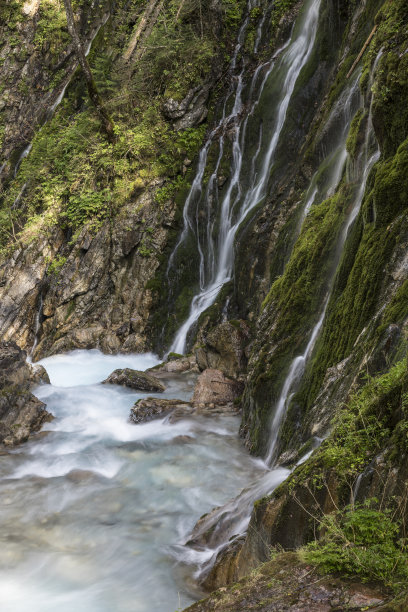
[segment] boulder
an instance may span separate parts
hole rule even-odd
[[[48,374],[46,370],[43,366],[39,365],[33,365],[31,371],[31,383],[36,385],[43,384],[50,384],[50,380]]]
[[[201,404],[195,405],[190,402],[186,402],[182,400],[176,399],[144,398],[137,401],[131,410],[130,421],[136,424],[146,423],[152,420],[168,417],[170,423],[174,423],[182,419],[193,417],[214,417],[222,415],[236,415],[238,411],[238,407],[231,402],[223,405],[207,404]]]
[[[162,363],[147,370],[147,372],[154,374],[171,373],[183,373],[189,371],[193,371],[198,372],[195,356],[179,356],[175,357],[170,354],[167,361]]]
[[[52,420],[53,416],[46,410],[46,406],[29,391],[30,386],[33,382],[33,369],[26,361],[26,354],[13,342],[0,343],[0,443],[10,446],[26,441],[31,433],[39,430],[45,422]]]
[[[176,399],[145,398],[137,401],[131,410],[130,421],[136,424],[146,423],[155,419],[161,419],[178,410],[181,415],[188,416],[192,411],[192,404]]]
[[[212,329],[206,336],[202,344],[195,350],[198,367],[201,371],[210,368],[221,370],[226,376],[237,378],[243,375],[246,371],[247,363],[246,348],[249,342],[249,329],[247,325],[244,321],[238,321],[234,322],[226,321]]]
[[[198,376],[192,401],[195,405],[200,404],[215,404],[219,405],[226,404],[233,402],[242,394],[243,388],[243,383],[226,377],[220,370],[212,369],[207,369]]]
[[[114,384],[124,386],[136,390],[150,392],[162,392],[165,390],[165,386],[154,376],[141,371],[126,368],[124,369],[118,369],[111,373],[108,378],[103,381],[102,384]]]

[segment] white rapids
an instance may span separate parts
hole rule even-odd
[[[99,384],[114,369],[121,367],[144,369],[157,364],[157,358],[152,354],[106,356],[94,350],[74,352],[45,359],[41,362],[49,373],[52,384],[39,386],[34,391],[56,417],[30,442],[0,456],[0,611],[6,612],[56,612],[172,612],[193,602],[196,594],[187,592],[180,567],[176,572],[172,548],[185,539],[199,517],[214,507],[225,503],[249,482],[260,478],[266,469],[247,454],[237,436],[239,422],[237,417],[222,417],[215,419],[185,420],[173,425],[160,420],[137,426],[128,422],[129,411],[135,400],[144,395],[116,386]],[[189,399],[195,381],[175,376],[163,396]],[[220,474],[228,474],[228,478],[220,478]]]

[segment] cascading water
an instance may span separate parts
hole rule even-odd
[[[208,227],[206,233],[207,241],[203,249],[198,237],[197,246],[200,256],[200,291],[192,300],[189,315],[176,334],[170,350],[177,353],[184,353],[188,333],[201,314],[214,303],[223,285],[231,279],[234,256],[234,240],[239,227],[249,214],[265,197],[267,185],[274,156],[285,121],[288,108],[296,82],[312,51],[315,39],[321,0],[309,0],[306,4],[300,18],[293,31],[290,40],[277,60],[272,62],[260,89],[258,102],[262,95],[266,84],[270,79],[275,85],[276,97],[270,103],[269,111],[273,125],[271,130],[272,136],[268,143],[262,142],[265,153],[259,163],[253,163],[254,168],[249,187],[244,195],[241,192],[242,171],[246,144],[245,133],[246,121],[238,121],[243,108],[242,96],[243,82],[243,72],[238,76],[234,104],[230,119],[234,121],[235,129],[232,146],[232,156],[231,177],[220,207],[219,223],[215,237],[213,226]],[[177,250],[199,218],[197,206],[195,220],[193,220],[190,209],[192,201],[201,185],[212,137],[211,136],[200,155],[197,175],[184,208],[184,229],[175,250]],[[174,253],[170,260],[172,266]]]
[[[234,540],[244,534],[248,526],[254,503],[259,498],[272,492],[291,473],[287,469],[274,465],[279,437],[279,433],[290,399],[302,377],[307,361],[311,355],[316,341],[323,325],[337,266],[334,266],[332,277],[329,281],[329,290],[324,299],[320,316],[312,331],[307,345],[303,354],[296,357],[291,363],[272,419],[270,438],[264,464],[265,471],[260,479],[227,504],[210,513],[193,533],[192,538],[198,540],[206,534],[211,533],[211,537],[205,540],[206,544],[192,547],[188,542],[175,548],[175,557],[179,560],[196,566],[196,578],[204,578],[213,565],[218,554]],[[316,180],[319,170],[314,176],[304,199],[303,219],[307,207],[312,205],[311,194],[319,195],[319,202],[334,192],[339,183],[344,170],[347,156],[346,141],[352,119],[360,99],[358,84],[358,73],[350,85],[345,90],[330,115],[326,125],[327,130],[335,119],[340,125],[340,137],[332,141],[332,147],[327,151],[320,168],[329,168],[328,177],[320,186]],[[366,129],[365,141],[358,161],[355,176],[351,177],[356,182],[354,201],[336,245],[338,263],[346,241],[348,232],[360,209],[369,173],[380,155],[371,120],[372,99]],[[371,83],[379,60],[380,53],[371,69]],[[297,466],[307,459],[313,450],[298,461]],[[313,448],[321,444],[322,439],[315,439]]]
[[[188,535],[198,517],[211,507],[224,503],[248,482],[258,480],[263,471],[256,460],[244,452],[237,436],[239,421],[237,417],[201,418],[170,424],[160,420],[136,426],[128,422],[129,409],[143,394],[117,386],[100,384],[114,369],[126,367],[142,369],[156,365],[159,359],[152,355],[105,355],[94,351],[79,351],[42,360],[52,384],[39,386],[33,391],[56,417],[35,439],[11,451],[2,453],[0,459],[0,609],[4,612],[24,612],[28,606],[35,612],[168,612],[190,605],[197,596],[187,592],[183,577],[174,574],[174,561],[168,551],[169,545]],[[196,377],[180,377],[174,375],[161,397],[190,399]],[[227,482],[219,478],[220,471],[228,473]]]
[[[328,294],[324,301],[320,317],[311,333],[310,339],[303,355],[298,356],[292,361],[277,404],[271,426],[271,431],[266,458],[266,464],[271,465],[276,457],[276,453],[280,427],[283,421],[290,399],[303,375],[306,363],[312,352],[315,343],[323,324],[336,272],[337,266],[334,265],[332,275],[328,282],[329,288]],[[340,236],[335,250],[337,254],[337,264],[341,257],[350,227],[354,222],[360,210],[365,191],[367,180],[371,170],[380,157],[380,152],[375,137],[372,122],[372,98],[366,129],[364,146],[357,162],[356,177],[357,186],[352,207]],[[371,83],[381,55],[381,50],[374,63],[371,75]]]

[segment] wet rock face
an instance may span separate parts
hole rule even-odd
[[[212,403],[220,405],[232,402],[238,398],[242,392],[243,388],[243,384],[235,380],[226,377],[220,370],[212,369],[206,369],[198,377],[192,400],[194,404],[207,404]]]
[[[124,386],[136,390],[159,393],[164,391],[165,387],[158,379],[151,375],[141,371],[126,368],[124,369],[118,369],[111,373],[107,379],[102,382],[102,384],[114,384]]]
[[[178,412],[179,414],[188,415],[192,413],[192,407],[190,403],[175,399],[173,400],[168,399],[146,398],[138,401],[131,410],[130,421],[136,424],[146,423],[156,419],[161,419],[172,413]]]
[[[310,612],[355,611],[365,609],[372,609],[382,611],[395,609],[383,606],[386,597],[380,590],[363,584],[320,575],[311,567],[302,562],[295,553],[280,553],[271,561],[262,565],[259,569],[230,588],[223,588],[215,592],[208,598],[194,604],[186,609],[190,612],[245,612],[252,610],[267,612]]]
[[[0,443],[10,446],[26,441],[31,433],[38,431],[46,421],[52,420],[52,415],[46,411],[45,405],[41,402],[28,390],[33,381],[33,369],[25,362],[26,354],[13,342],[0,343]]]
[[[159,264],[159,258],[166,243],[169,228],[175,212],[175,205],[171,203],[158,207],[154,199],[155,184],[123,210],[113,227],[106,221],[96,234],[85,226],[74,245],[66,246],[63,233],[56,228],[47,236],[40,236],[24,249],[17,250],[0,268],[0,339],[7,340],[13,339],[23,348],[32,348],[34,341],[38,314],[41,323],[34,358],[80,348],[99,348],[105,352],[141,352],[149,347],[146,329],[152,303],[152,292],[146,285],[154,276]],[[57,273],[48,271],[49,265],[58,256],[65,262]]]
[[[241,376],[246,372],[247,360],[246,348],[248,344],[250,335],[248,325],[243,321],[239,321],[233,322],[227,321],[222,323],[213,329],[207,334],[203,343],[200,347],[196,348],[195,352],[198,366],[202,370],[209,368],[221,370],[227,376],[237,378]]]

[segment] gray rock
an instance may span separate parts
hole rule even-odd
[[[153,392],[162,392],[165,390],[165,386],[155,377],[150,374],[140,371],[127,368],[123,369],[118,369],[111,373],[108,378],[101,384],[114,384],[128,387],[129,388],[142,391]]]
[[[48,374],[46,370],[43,366],[39,365],[33,365],[32,368],[31,376],[31,380],[32,384],[50,384],[50,380]]]
[[[185,416],[190,415],[192,411],[192,405],[187,402],[183,402],[177,399],[167,399],[148,398],[137,401],[131,410],[130,421],[136,424],[146,423],[155,419],[160,419],[165,417],[177,410],[179,410],[179,414],[183,414]]]
[[[46,410],[46,406],[30,392],[29,388],[33,381],[32,376],[32,367],[26,363],[26,353],[19,348],[14,342],[0,343],[0,443],[9,446],[18,444],[27,440],[32,432],[38,431],[45,422],[52,420],[53,416]]]
[[[245,373],[247,365],[246,348],[249,342],[250,335],[248,325],[243,321],[230,322],[226,321],[213,328],[206,336],[200,346],[195,350],[198,367],[202,370],[209,368],[221,370],[226,376],[237,378],[241,376]]]

